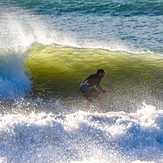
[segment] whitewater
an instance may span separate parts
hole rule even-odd
[[[154,96],[147,94],[149,101],[139,101],[136,107],[125,103],[122,108],[121,103],[126,97],[119,92],[117,94],[113,106],[106,105],[104,111],[99,105],[93,104],[89,108],[85,105],[85,101],[79,97],[69,97],[68,101],[61,97],[48,98],[36,97],[32,97],[33,81],[31,75],[26,69],[24,63],[29,54],[28,50],[34,43],[38,43],[49,46],[50,45],[54,46],[59,45],[66,47],[81,48],[88,48],[105,49],[115,51],[123,51],[133,53],[138,55],[148,52],[152,54],[156,52],[162,53],[161,43],[162,41],[161,35],[162,29],[157,26],[158,32],[154,35],[154,26],[151,31],[152,35],[150,43],[149,40],[149,33],[146,34],[139,32],[141,39],[135,40],[140,27],[148,18],[144,16],[140,18],[136,16],[125,18],[124,22],[128,21],[128,27],[126,27],[125,32],[133,26],[132,22],[140,23],[138,30],[134,32],[132,37],[125,36],[119,24],[121,17],[112,22],[113,27],[106,25],[108,21],[114,19],[110,13],[109,17],[100,11],[102,18],[98,15],[85,16],[80,13],[76,14],[77,18],[75,22],[73,13],[61,17],[51,14],[51,10],[49,6],[54,4],[48,1],[47,10],[42,9],[45,3],[38,4],[38,8],[34,6],[19,2],[20,4],[16,7],[11,4],[2,1],[0,9],[0,106],[0,162],[5,163],[66,163],[151,163],[159,163],[163,162],[163,114],[161,97],[158,99]],[[160,12],[156,21],[160,23],[162,17]],[[116,34],[115,27],[118,27],[120,35]],[[135,100],[131,92],[129,100]],[[146,30],[151,24],[147,23],[144,29]],[[152,24],[156,18],[151,17]],[[94,21],[94,17],[97,18],[97,25]],[[143,45],[140,47],[136,46],[139,44]],[[12,2],[15,6],[16,1]],[[156,98],[155,103],[152,101]],[[155,11],[152,15],[155,16]],[[92,30],[89,34],[90,28]],[[129,33],[134,31],[130,30]],[[88,25],[85,25],[87,21]],[[80,11],[88,12],[83,10]]]
[[[29,113],[29,111],[23,114],[21,113],[11,113],[1,114],[0,121],[1,121],[0,132],[1,141],[0,146],[1,162],[57,162],[69,162],[73,163],[80,162],[84,163],[87,162],[93,163],[98,162],[115,162],[119,163],[124,162],[124,163],[131,162],[163,162],[162,153],[163,113],[160,109],[159,111],[153,106],[144,104],[140,110],[135,113],[115,112],[101,113],[95,112],[93,113],[85,111],[81,111],[76,108],[78,111],[71,113],[61,113],[63,110],[63,106],[58,102],[53,104],[53,108],[57,107],[60,111],[60,113],[54,113],[47,111],[49,107],[47,108],[46,112],[38,112],[37,108],[32,108],[33,112]],[[14,107],[21,107],[21,109],[27,109],[30,105],[23,105],[18,104]]]

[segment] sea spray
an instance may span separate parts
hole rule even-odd
[[[26,96],[29,92],[31,87],[31,82],[29,78],[27,76],[25,71],[24,70],[23,56],[17,55],[19,54],[14,54],[13,52],[9,53],[10,52],[6,52],[0,55],[0,99],[3,100],[14,100],[17,98]]]
[[[120,38],[116,36],[112,36],[112,38],[108,40],[104,40],[93,38],[81,38],[81,36],[74,32],[73,31],[65,30],[60,29],[57,24],[56,25],[53,19],[44,15],[38,15],[34,12],[17,7],[17,8],[12,7],[8,8],[3,8],[0,12],[0,23],[1,27],[0,32],[0,48],[7,49],[22,50],[27,50],[34,43],[41,43],[45,45],[54,44],[58,44],[60,45],[81,48],[88,48],[107,49],[117,51],[117,50],[122,51],[126,51],[134,53],[143,53],[148,51],[142,48],[138,49],[124,41],[122,42]]]
[[[133,113],[118,112],[98,113],[79,111],[73,111],[71,114],[71,108],[69,108],[70,113],[59,114],[52,111],[50,113],[46,112],[38,112],[34,111],[34,106],[28,114],[20,113],[0,114],[0,122],[1,120],[0,133],[1,138],[0,145],[0,155],[3,161],[16,163],[17,162],[57,162],[61,163],[68,162],[74,163],[96,162],[110,162],[123,163],[138,162],[142,161],[147,162],[159,162],[163,159],[162,156],[162,120],[163,114],[162,110],[156,110],[154,106],[145,105],[144,107],[137,112]],[[142,120],[143,115],[139,114],[144,112],[144,109],[149,111],[152,106],[154,108],[151,110],[153,117],[153,124]],[[16,109],[21,106],[19,104],[12,109]],[[61,112],[63,107],[61,106]],[[151,116],[148,117],[150,120]]]

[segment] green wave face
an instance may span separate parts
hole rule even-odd
[[[80,95],[79,88],[80,82],[86,78],[90,74],[95,72],[99,68],[103,68],[106,72],[106,76],[102,82],[102,86],[120,96],[129,93],[136,96],[141,95],[141,96],[151,94],[158,95],[160,91],[163,86],[163,59],[161,56],[157,55],[144,54],[144,55],[129,54],[124,52],[114,52],[106,50],[98,49],[82,49],[66,47],[56,46],[47,46],[38,44],[34,44],[28,51],[28,57],[26,61],[26,66],[31,76],[33,84],[33,93],[37,95],[45,96],[49,95],[54,96],[73,96]]]

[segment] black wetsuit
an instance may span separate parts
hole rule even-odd
[[[98,89],[102,91],[102,89],[99,84],[100,84],[102,77],[101,77],[96,74],[92,74],[84,80],[80,85],[80,91],[83,93],[87,93],[94,89]]]

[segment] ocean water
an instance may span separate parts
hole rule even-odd
[[[16,0],[0,0],[0,162],[5,163],[36,163],[34,162],[51,163],[114,163],[159,163],[163,162],[163,130],[162,91],[163,87],[162,83],[163,67],[163,0],[93,0],[95,1],[87,0],[38,0],[34,1]],[[96,70],[99,66],[105,68],[113,81],[112,90],[105,96],[103,101],[97,101],[88,107],[78,91],[77,84],[88,74]],[[107,88],[110,83],[110,78],[107,76],[104,80],[103,85]],[[48,94],[48,89],[53,93],[53,97]],[[79,76],[72,76],[75,72]],[[40,88],[44,96],[40,95]],[[76,83],[71,82],[72,77]],[[71,91],[72,94],[66,94]],[[58,92],[61,92],[60,97]]]

